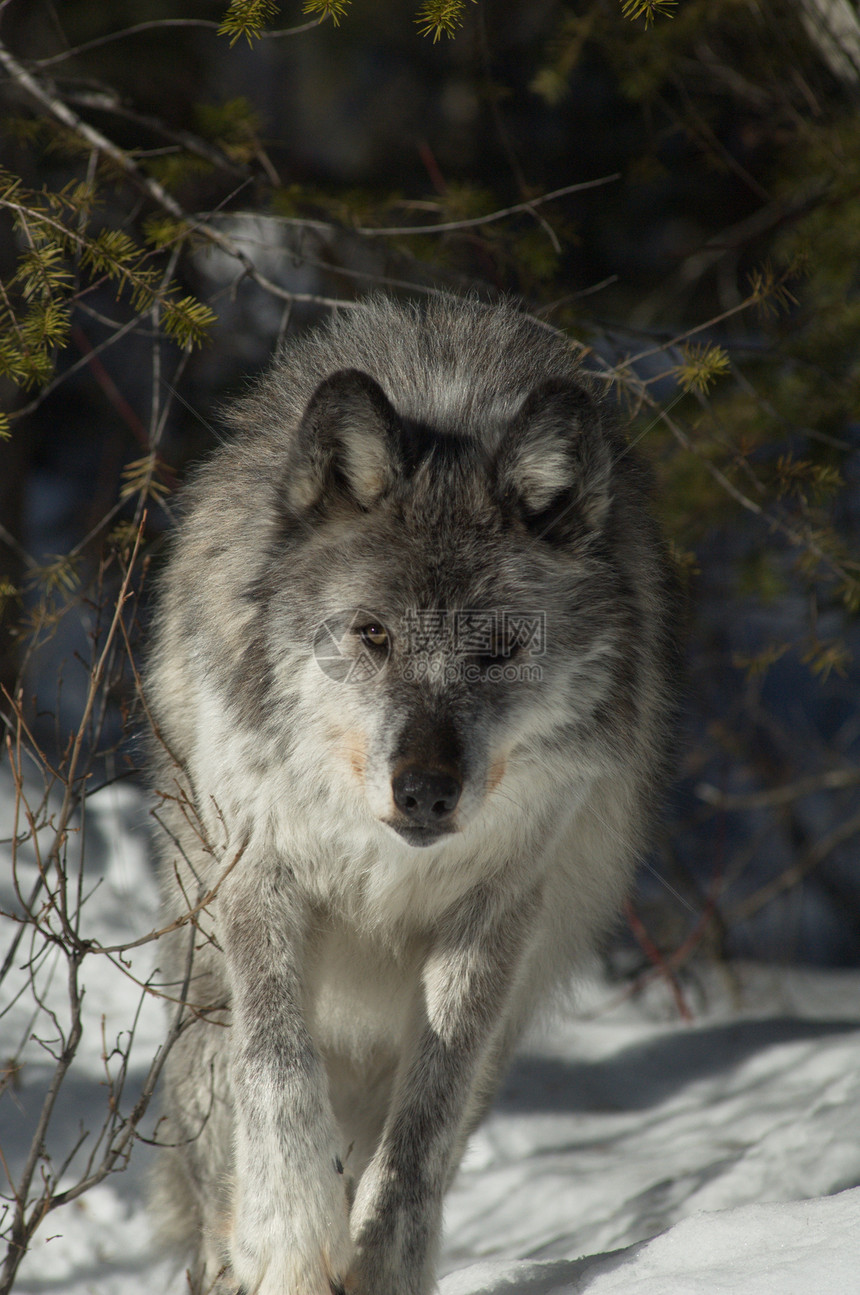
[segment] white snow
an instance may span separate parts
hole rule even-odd
[[[746,966],[704,968],[685,988],[696,1018],[691,1026],[679,1021],[670,995],[658,982],[636,1000],[598,983],[581,993],[577,1010],[533,1040],[513,1070],[492,1114],[475,1136],[448,1202],[440,1295],[722,1295],[860,1295],[860,1100],[860,974]],[[13,1290],[81,1295],[180,1295],[185,1283],[153,1252],[142,1202],[150,1148],[138,1144],[128,1167],[45,1219]],[[95,955],[85,960],[85,1043],[65,1085],[47,1141],[56,1164],[84,1129],[99,1130],[107,1103],[102,1038],[109,1052],[139,1011],[127,1105],[165,1029],[161,1005],[138,988],[153,964],[151,945],[133,952],[127,968]],[[147,860],[146,805],[128,786],[103,792],[90,803],[86,888],[101,880],[84,907],[83,933],[113,944],[148,932],[158,921],[155,888]],[[0,1098],[0,1147],[14,1174],[25,1153],[52,1062],[34,1036],[50,1040],[50,1021],[26,993],[14,1000],[24,976],[0,988],[0,1057],[18,1059],[22,1068]],[[65,967],[52,952],[36,971],[46,1006],[65,1017]],[[0,908],[14,904],[8,863],[0,858]],[[12,820],[8,787],[0,783],[0,838]],[[15,928],[8,919],[0,922],[0,961]],[[25,891],[36,873],[25,858],[18,871]],[[24,964],[30,949],[22,942],[15,963]]]

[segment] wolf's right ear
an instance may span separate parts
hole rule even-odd
[[[344,369],[334,373],[320,383],[307,405],[297,435],[285,485],[289,505],[297,512],[303,512],[331,498],[344,497],[366,510],[391,487],[400,467],[397,414],[379,384],[368,373],[355,369]]]

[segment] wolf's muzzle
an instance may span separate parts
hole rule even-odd
[[[392,793],[396,807],[403,817],[399,823],[392,824],[399,833],[413,845],[429,844],[451,830],[450,820],[460,800],[462,784],[458,777],[444,770],[408,765],[396,773],[392,779]]]

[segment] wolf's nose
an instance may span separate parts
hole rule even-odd
[[[451,815],[458,804],[462,788],[460,781],[452,775],[439,770],[427,769],[416,766],[408,766],[392,778],[392,790],[395,803],[399,810],[417,824],[428,826],[439,823]]]

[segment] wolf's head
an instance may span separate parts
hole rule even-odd
[[[268,612],[266,642],[275,694],[292,698],[293,757],[348,813],[381,821],[413,846],[430,846],[453,833],[470,834],[560,812],[575,783],[632,739],[647,590],[636,582],[638,536],[643,524],[631,502],[640,487],[621,441],[583,386],[559,376],[543,377],[526,389],[477,400],[454,395],[442,402],[446,415],[425,421],[379,365],[376,376],[358,367],[336,370],[320,381],[305,406],[277,485],[278,522],[263,585]]]

